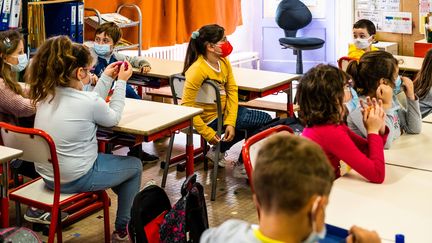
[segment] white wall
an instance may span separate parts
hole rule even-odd
[[[237,27],[234,33],[229,36],[228,35],[228,39],[234,47],[233,52],[253,51],[253,28],[252,24],[253,22],[253,18],[252,13],[253,15],[252,0],[242,0],[241,3],[242,11],[242,15],[243,25]]]
[[[343,56],[347,56],[348,52],[348,44],[352,42],[352,27],[354,23],[354,0],[336,0],[336,6],[335,32],[336,34],[335,39],[336,47],[340,47],[336,49],[336,58],[339,58]],[[338,33],[342,33],[339,36]]]

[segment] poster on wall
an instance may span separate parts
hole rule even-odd
[[[367,19],[373,22],[375,26],[378,31],[381,31],[382,23],[382,16],[381,11],[362,10],[356,10],[355,13],[355,21],[357,21],[361,19]]]
[[[382,15],[382,22],[381,31],[405,34],[412,34],[412,13],[410,12],[383,12]]]
[[[400,0],[357,0],[356,3],[355,9],[358,10],[381,11],[392,11],[396,12],[400,11]]]
[[[431,5],[431,0],[419,0],[419,30],[420,34],[424,34],[425,32],[425,18],[431,10],[432,4]]]

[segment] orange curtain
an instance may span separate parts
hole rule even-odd
[[[142,12],[143,20],[143,49],[156,46],[167,46],[181,43],[188,42],[190,37],[191,32],[206,24],[216,23],[224,27],[227,35],[233,33],[236,27],[242,24],[241,11],[241,0],[144,0],[85,0],[85,6],[97,9],[102,13],[106,13],[115,12],[118,6],[125,3],[132,3],[138,5]],[[132,42],[137,43],[137,38],[138,28],[123,28],[124,38]],[[127,9],[123,9],[122,14],[134,20],[138,18],[134,11]],[[89,40],[93,39],[94,31],[88,26],[85,27],[86,39]]]

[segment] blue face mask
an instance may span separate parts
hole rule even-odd
[[[359,104],[359,99],[357,94],[355,90],[351,87],[349,87],[351,95],[352,96],[350,101],[346,102],[345,105],[347,109],[347,112],[350,113],[356,109]]]
[[[395,81],[395,86],[394,91],[393,89],[395,95],[399,94],[402,90],[401,88],[402,84],[402,81],[400,76],[398,75],[397,79]]]
[[[86,84],[84,84],[80,79],[80,81],[82,85],[82,91],[90,91],[91,89],[91,84],[90,83]]]
[[[105,57],[111,54],[111,46],[108,44],[102,44],[102,45],[95,43],[94,46],[94,50],[96,54],[100,57]]]
[[[326,234],[326,229],[325,224],[320,232],[316,232],[316,223],[314,220],[316,212],[318,205],[319,202],[321,201],[322,197],[318,197],[315,201],[313,206],[312,208],[311,217],[312,227],[312,231],[309,235],[302,243],[315,243],[325,238]]]
[[[27,67],[28,63],[28,59],[26,54],[21,54],[17,56],[18,62],[16,65],[8,63],[11,67],[11,70],[14,72],[20,72],[24,70]]]

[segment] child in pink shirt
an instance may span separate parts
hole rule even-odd
[[[384,182],[385,172],[384,155],[383,151],[389,130],[385,125],[385,113],[382,107],[382,102],[375,99],[371,99],[367,98],[367,103],[361,102],[362,107],[363,121],[368,133],[367,139],[360,137],[349,129],[345,123],[346,109],[346,102],[350,93],[350,85],[348,75],[335,67],[328,65],[318,65],[306,73],[302,78],[298,87],[298,99],[301,110],[300,115],[301,120],[305,123],[305,128],[302,135],[314,141],[320,145],[328,157],[330,162],[334,168],[336,177],[340,177],[340,162],[343,161],[349,166],[371,182],[376,183],[380,183]]]

